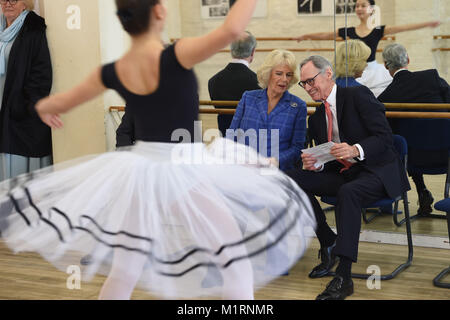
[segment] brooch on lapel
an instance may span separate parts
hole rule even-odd
[[[290,106],[291,104],[291,107],[295,108],[299,106],[298,105],[296,102],[291,102]]]

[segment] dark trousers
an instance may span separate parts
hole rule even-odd
[[[335,212],[337,233],[336,242],[334,253],[339,256],[344,256],[355,262],[357,261],[359,238],[361,226],[361,216],[362,208],[382,198],[388,197],[381,180],[375,175],[361,166],[357,164],[346,171],[339,173],[339,167],[335,166],[337,170],[328,170],[321,172],[315,172],[303,170],[292,170],[287,173],[303,190],[308,196],[313,207],[317,222],[317,226],[316,233],[319,238],[322,235],[317,230],[329,228],[327,223],[325,214],[315,196],[332,196],[337,197],[337,202]]]
[[[218,115],[218,128],[222,134],[223,137],[226,137],[226,130],[230,128],[231,123],[233,119],[233,115]]]

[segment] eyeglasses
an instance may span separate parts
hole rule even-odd
[[[7,2],[9,2],[11,6],[15,6],[17,4],[18,0],[0,0],[0,4],[2,5],[6,5]]]
[[[315,80],[315,79],[318,75],[322,73],[321,71],[312,78],[310,78],[304,81],[301,81],[297,84],[300,84],[298,85],[305,89],[306,84],[308,84],[310,86],[314,86]]]

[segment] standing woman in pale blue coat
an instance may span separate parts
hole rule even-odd
[[[258,70],[257,75],[261,90],[248,91],[243,94],[235,113],[230,128],[227,132],[227,138],[237,138],[237,141],[253,147],[264,156],[270,157],[273,164],[278,165],[282,171],[292,169],[300,158],[301,150],[305,145],[307,108],[305,102],[296,96],[289,93],[288,89],[298,82],[298,66],[295,56],[292,52],[284,50],[273,50],[266,58]]]

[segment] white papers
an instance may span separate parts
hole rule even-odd
[[[309,154],[313,156],[317,159],[317,161],[314,166],[315,168],[319,168],[320,167],[324,164],[337,159],[334,156],[330,154],[330,150],[335,143],[331,141],[311,148],[301,150],[304,153]]]

